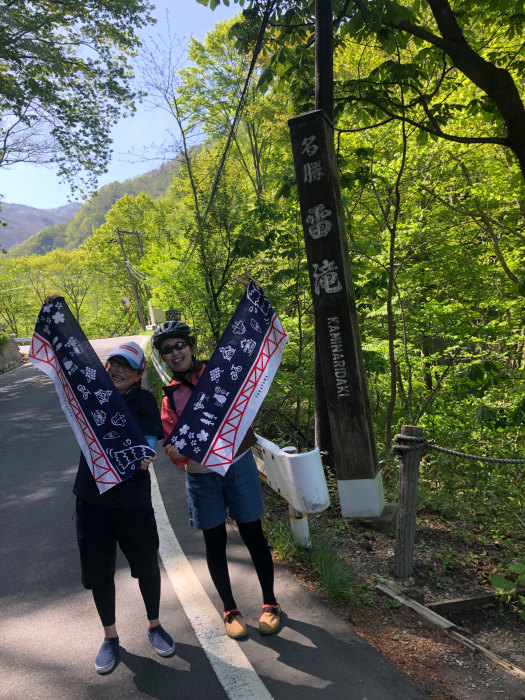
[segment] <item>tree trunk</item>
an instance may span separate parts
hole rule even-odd
[[[506,126],[507,134],[500,142],[510,148],[515,154],[525,179],[525,140],[522,136],[525,132],[525,110],[517,87],[510,72],[487,61],[472,48],[466,39],[448,0],[427,0],[442,37],[436,36],[425,30],[403,21],[399,26],[414,36],[418,36],[440,48],[448,55],[458,69],[490,98],[497,107]]]

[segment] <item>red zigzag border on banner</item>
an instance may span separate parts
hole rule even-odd
[[[238,429],[247,407],[249,401],[261,376],[264,372],[271,358],[275,353],[286,335],[276,315],[274,315],[271,326],[262,346],[256,361],[241,390],[224,421],[204,461],[205,465],[214,467],[230,463],[233,456],[232,451],[234,447]],[[209,465],[209,461],[212,456],[222,460]],[[219,440],[224,444],[219,448],[214,448]],[[275,328],[276,320],[281,328]],[[226,450],[230,456],[224,456]]]
[[[98,470],[98,476],[93,475],[96,482],[103,484],[109,484],[114,485],[120,483],[121,479],[116,474],[92,431],[56,357],[52,347],[45,339],[34,333],[32,345],[30,356],[39,362],[51,366],[59,380],[68,403],[82,432],[91,456],[93,468]],[[35,339],[41,343],[40,347],[35,347]],[[113,480],[105,480],[108,474],[113,476]]]

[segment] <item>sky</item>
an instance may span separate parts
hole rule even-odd
[[[113,156],[107,173],[99,179],[98,187],[117,181],[122,181],[145,173],[161,165],[162,161],[134,162],[129,152],[141,153],[143,147],[149,147],[153,142],[161,144],[168,129],[174,130],[173,120],[161,109],[152,109],[144,105],[137,105],[137,111],[134,116],[120,121],[113,130]],[[16,164],[9,168],[0,167],[0,201],[45,209],[55,208],[67,204],[71,197],[69,186],[60,183],[56,171],[48,167],[26,164]],[[144,37],[157,37],[165,26],[166,10],[168,10],[172,34],[186,43],[192,35],[199,40],[204,40],[206,34],[218,22],[232,17],[240,11],[240,6],[232,1],[229,8],[221,3],[214,11],[194,0],[150,0],[156,7],[152,14],[158,22],[145,30]]]

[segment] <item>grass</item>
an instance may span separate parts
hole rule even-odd
[[[309,557],[312,568],[321,588],[331,603],[357,604],[359,597],[359,589],[354,589],[355,581],[355,573],[352,568],[341,559],[325,537],[315,534],[312,537],[312,546]]]
[[[272,512],[272,518],[267,517],[263,518],[263,525],[267,539],[276,554],[283,560],[292,559],[308,577],[310,581],[315,581],[330,603],[336,603],[356,605],[367,600],[368,593],[361,584],[356,583],[355,573],[351,567],[341,559],[329,540],[324,534],[311,527],[311,548],[300,547],[293,539],[287,513],[283,512],[276,517],[276,513]],[[271,499],[271,494],[265,494]]]
[[[294,558],[301,558],[301,548],[297,545],[293,539],[289,525],[288,526],[278,521],[271,528],[267,522],[266,527],[266,531],[272,547],[281,559]]]

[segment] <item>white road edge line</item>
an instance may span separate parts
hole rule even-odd
[[[169,521],[153,466],[150,465],[152,500],[160,541],[159,553],[170,582],[221,685],[230,700],[245,700],[250,697],[256,700],[272,700],[272,697],[238,644],[225,634],[224,623],[205,591],[182,550]]]

